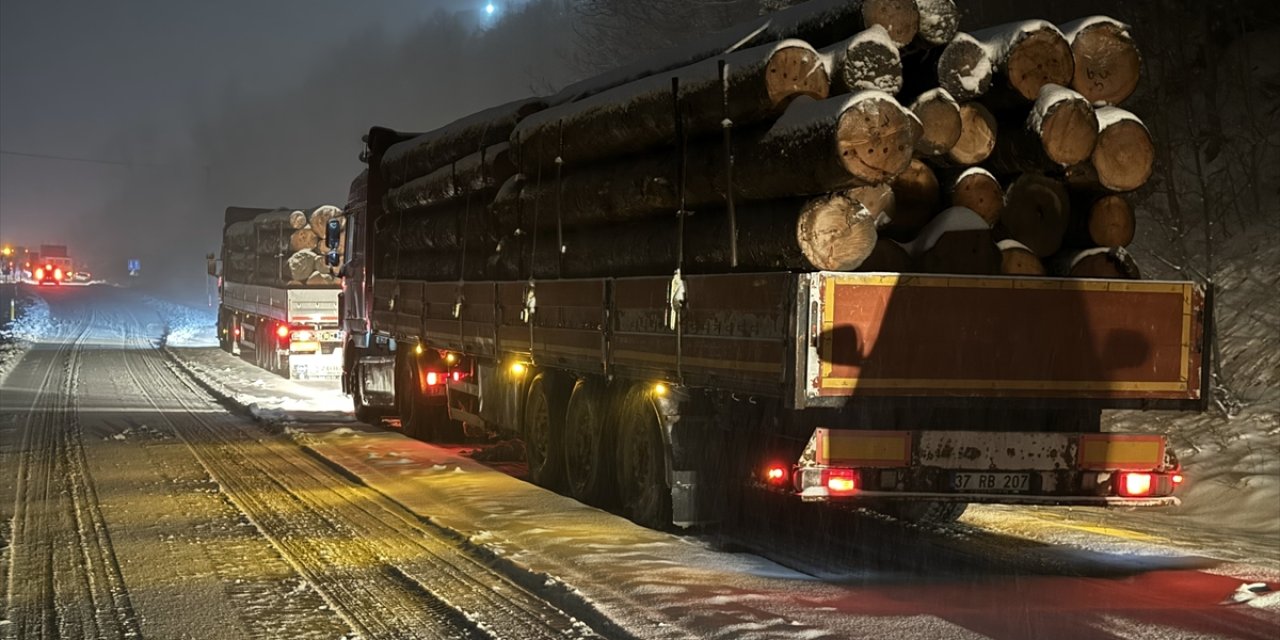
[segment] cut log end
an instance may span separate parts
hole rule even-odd
[[[1099,247],[1125,247],[1133,241],[1136,229],[1136,221],[1133,208],[1125,198],[1117,195],[1107,195],[1096,200],[1090,207],[1087,227],[1090,240]]]
[[[863,22],[867,26],[880,25],[887,31],[891,40],[900,47],[906,46],[916,37],[920,27],[920,14],[913,0],[864,0],[862,7]]]
[[[1047,84],[1070,85],[1074,72],[1074,62],[1070,45],[1059,31],[1045,27],[1027,35],[1014,44],[1008,54],[1006,69],[1008,82],[1013,89],[1027,101],[1033,101],[1038,97],[1041,88]]]
[[[837,128],[837,137],[841,163],[852,176],[865,183],[872,184],[887,182],[907,168],[912,158],[915,140],[920,136],[920,123],[893,100],[873,97],[858,101],[841,115]]]
[[[1023,174],[1008,189],[1005,201],[1005,207],[1001,215],[1001,223],[1012,239],[1017,240],[1041,258],[1052,255],[1061,247],[1070,219],[1069,197],[1065,186],[1060,182],[1038,174]]]
[[[960,104],[961,132],[957,141],[947,153],[948,160],[956,164],[968,166],[979,164],[988,158],[994,149],[997,132],[997,122],[989,110],[978,102]]]
[[[1119,104],[1130,96],[1136,88],[1141,72],[1141,57],[1135,43],[1122,28],[1112,22],[1100,22],[1086,28],[1076,35],[1071,45],[1075,66],[1072,87],[1092,103]]]
[[[933,92],[929,98],[918,100],[912,105],[912,111],[922,123],[922,133],[915,146],[916,153],[926,156],[936,156],[944,154],[955,146],[961,135],[962,127],[960,108],[956,102],[940,92]]]
[[[1004,191],[997,179],[990,173],[984,170],[974,169],[966,172],[957,178],[950,191],[951,206],[961,206],[972,210],[993,226],[999,221],[1004,205]]]
[[[954,0],[915,0],[920,20],[918,38],[927,45],[938,46],[943,45],[951,41],[958,29],[960,16]]]
[[[295,210],[290,215],[289,221],[292,228],[298,230],[308,226],[309,222],[307,216],[303,211]]]
[[[1153,172],[1155,152],[1151,137],[1146,127],[1136,120],[1123,120],[1108,126],[1099,134],[1097,144],[1091,158],[1099,183],[1108,190],[1118,192],[1130,191],[1139,188],[1148,181]]]
[[[1047,274],[1043,261],[1026,247],[1014,241],[1005,240],[998,244],[1002,257],[1000,273],[1004,275],[1021,276],[1042,276]]]
[[[1096,115],[1091,105],[1083,99],[1062,100],[1044,117],[1041,123],[1040,137],[1045,153],[1050,160],[1061,166],[1068,166],[1082,162],[1089,158],[1095,147],[1098,136],[1098,123]]]
[[[940,54],[937,65],[937,74],[939,85],[950,93],[956,100],[963,101],[972,100],[985,94],[990,90],[994,71],[994,66],[987,49],[971,36],[961,34],[951,41]]]
[[[822,270],[841,271],[850,271],[858,268],[871,253],[876,243],[875,216],[860,202],[849,193],[838,193],[812,200],[801,210],[796,230],[797,242],[806,259],[815,267]]]
[[[877,90],[892,94],[899,93],[903,84],[903,68],[898,50],[890,47],[882,40],[871,38],[857,40],[847,49],[844,59],[845,63],[832,72],[838,75],[838,87],[844,91]]]
[[[765,82],[767,95],[773,109],[780,111],[797,96],[805,95],[820,101],[828,96],[830,88],[830,79],[824,66],[811,49],[799,47],[783,47],[773,54],[766,65]]]

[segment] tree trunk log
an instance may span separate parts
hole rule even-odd
[[[992,96],[994,100],[1025,103],[1036,100],[1042,87],[1047,84],[1070,85],[1074,74],[1074,61],[1070,45],[1060,31],[1052,24],[1042,20],[1028,20],[996,26],[972,34],[988,52],[998,77],[993,80],[992,86],[1003,90]]]
[[[957,142],[943,155],[944,163],[961,166],[971,166],[983,162],[991,155],[996,143],[998,128],[997,122],[989,110],[977,101],[960,104],[961,132]]]
[[[1064,254],[1056,257],[1054,261],[1054,272],[1060,275],[1079,278],[1136,279],[1141,279],[1140,270],[1129,252],[1122,248],[1099,247]]]
[[[863,90],[879,90],[891,94],[897,94],[903,87],[903,67],[898,48],[882,27],[875,25],[850,38],[823,50],[822,55],[831,80],[831,94],[835,95]]]
[[[516,172],[508,143],[499,143],[441,168],[425,176],[417,178],[389,190],[385,199],[386,210],[390,212],[436,206],[460,200],[471,194],[495,190]]]
[[[971,167],[961,173],[951,182],[948,189],[950,205],[968,208],[981,216],[988,224],[993,226],[997,224],[1004,206],[1004,191],[997,179],[987,170],[977,167]]]
[[[402,250],[413,251],[431,250],[440,251],[463,250],[465,241],[467,250],[489,250],[504,236],[514,232],[520,227],[513,222],[510,227],[501,227],[486,205],[492,199],[493,190],[480,194],[473,194],[470,204],[454,202],[443,206],[414,208],[390,216],[385,237],[397,243]]]
[[[876,241],[874,217],[858,200],[841,193],[807,200],[789,200],[758,203],[737,209],[737,246],[739,271],[816,270],[853,270],[871,253]],[[563,253],[558,253],[557,236],[552,232],[520,236],[511,252],[504,242],[501,271],[536,278],[613,277],[670,274],[677,268],[678,220],[673,217],[565,230]],[[694,214],[685,220],[683,269],[687,273],[713,273],[730,271],[730,230],[728,217],[722,209]]]
[[[996,171],[1003,174],[1052,170],[1077,164],[1089,158],[1096,144],[1099,126],[1093,107],[1078,93],[1057,85],[1045,85],[1023,126],[1003,126],[989,165]]]
[[[862,272],[891,272],[898,273],[910,271],[912,262],[911,257],[900,244],[886,237],[878,237],[870,254],[856,270]]]
[[[915,39],[919,25],[919,14],[913,0],[816,0],[797,5],[710,35],[684,46],[666,50],[610,72],[570,85],[548,100],[553,105],[577,101],[643,78],[663,75],[672,70],[723,56],[727,52],[742,50],[788,39],[802,40],[817,48],[827,47],[873,25],[881,25],[900,48]]]
[[[1141,72],[1141,57],[1137,47],[1128,31],[1128,25],[1104,16],[1091,16],[1062,25],[1060,29],[1070,44],[1074,60],[1074,73],[1071,86],[1092,104],[1118,105],[1130,96],[1136,88]]]
[[[1061,246],[1070,220],[1070,204],[1066,188],[1062,183],[1039,174],[1025,173],[1010,185],[1006,193],[1005,207],[1001,215],[1001,226],[1008,232],[1009,237],[1025,245],[1037,255],[1043,257],[1053,255]]]
[[[944,48],[938,58],[936,65],[938,85],[952,95],[957,101],[966,102],[985,95],[990,89],[995,74],[996,64],[992,57],[992,52],[971,34],[960,32]]]
[[[289,279],[301,281],[306,281],[316,270],[316,265],[317,259],[322,259],[322,256],[317,255],[314,251],[308,250],[303,250],[297,252],[290,256],[287,262],[288,272]]]
[[[1136,228],[1136,218],[1132,207],[1123,196],[1112,194],[1090,200],[1078,197],[1073,197],[1073,212],[1067,238],[1069,246],[1086,248],[1097,247],[1119,248],[1128,246],[1134,239]]]
[[[1153,173],[1155,152],[1150,133],[1142,122],[1130,112],[1114,107],[1103,107],[1096,110],[1100,128],[1097,142],[1089,161],[1070,167],[1067,172],[1068,182],[1074,187],[1087,190],[1117,192],[1133,191],[1145,184]]]
[[[323,239],[327,232],[327,226],[329,221],[335,218],[340,218],[341,214],[341,209],[332,205],[324,205],[311,212],[309,216],[310,228],[319,238]]]
[[[960,107],[945,89],[935,88],[920,95],[911,104],[910,109],[922,124],[922,133],[915,145],[915,153],[922,156],[937,156],[947,153],[958,141],[962,131]]]
[[[885,183],[907,167],[920,128],[917,120],[885,93],[869,91],[822,101],[799,99],[767,130],[737,134],[734,146],[734,198],[740,201],[757,201],[827,193],[859,185]],[[680,206],[680,179],[676,149],[623,160],[614,163],[581,167],[565,174],[559,182],[545,174],[540,183],[526,176],[522,189],[501,189],[493,205],[502,221],[529,219],[535,206],[539,212],[539,227],[554,226],[558,218],[565,227],[634,219],[664,213],[674,213]],[[684,200],[689,209],[724,206],[726,191],[724,149],[721,144],[707,143],[688,147]]]
[[[290,237],[290,247],[291,251],[296,252],[306,249],[312,249],[317,246],[319,240],[315,233],[309,228],[304,228],[293,232]]]
[[[894,196],[892,207],[886,211],[888,222],[879,228],[880,234],[898,241],[908,241],[916,236],[940,210],[941,192],[938,180],[933,171],[923,162],[918,159],[913,159],[907,170],[900,174],[891,184]]]
[[[298,230],[305,228],[309,225],[309,221],[306,212],[299,210],[295,210],[290,215],[290,225],[293,229]]]
[[[659,75],[649,76],[575,102],[566,103],[531,116],[517,126],[511,138],[518,142],[521,171],[533,176],[538,168],[550,172],[559,157],[567,168],[581,166],[603,159],[645,152],[658,147],[674,145],[677,130],[672,97],[672,78],[678,78],[680,103],[686,136],[694,138],[721,132],[726,117],[738,127],[776,118],[798,95],[823,100],[830,90],[830,78],[818,52],[802,41],[788,40],[725,55],[727,78],[722,84],[718,59],[709,59]]]
[[[512,102],[476,113],[433,131],[393,145],[385,151],[381,163],[386,187],[390,189],[427,174],[487,147],[507,141],[517,123],[530,115],[546,108],[547,104],[541,97]]]
[[[917,36],[917,44],[930,47],[948,44],[956,36],[959,27],[960,13],[953,0],[915,0],[917,11],[919,15],[919,26]]]
[[[1045,267],[1041,259],[1030,249],[1015,240],[1007,239],[997,243],[997,247],[1001,253],[1002,259],[1000,271],[1001,275],[1026,276],[1042,276],[1047,274]]]

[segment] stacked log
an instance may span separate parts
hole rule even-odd
[[[1098,15],[1059,26],[1037,19],[961,32],[954,0],[813,0],[569,87],[554,96],[517,101],[476,114],[426,134],[370,135],[370,179],[352,190],[351,210],[370,197],[376,263],[392,277],[427,280],[602,277],[752,270],[858,270],[1086,277],[1134,277],[1137,272],[1124,248],[1134,238],[1134,215],[1125,195],[1149,179],[1154,153],[1149,133],[1137,117],[1117,106],[1132,92],[1140,60],[1126,25]],[[296,226],[287,248],[300,252],[314,239]],[[314,214],[305,219],[315,235]]]
[[[274,287],[297,286],[336,286],[336,280],[325,261],[324,231],[330,219],[342,220],[340,208],[327,205],[308,209],[262,209],[228,208],[223,245],[223,275],[228,281]]]

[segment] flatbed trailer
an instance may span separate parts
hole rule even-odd
[[[360,184],[348,206],[344,324],[348,334],[343,383],[363,420],[396,413],[408,430],[428,439],[456,435],[461,427],[524,438],[532,480],[592,503],[620,502],[626,514],[645,525],[692,524],[717,519],[725,488],[744,484],[810,501],[856,502],[913,518],[956,518],[967,503],[1158,506],[1175,504],[1181,469],[1163,434],[1102,432],[1101,411],[1122,408],[1204,409],[1207,334],[1211,327],[1208,293],[1194,283],[1116,280],[881,273],[790,272],[567,280],[428,282],[380,277],[371,266],[370,210]]]

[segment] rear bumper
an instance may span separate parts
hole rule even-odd
[[[801,500],[815,502],[855,503],[870,501],[908,501],[961,502],[977,504],[1000,504],[1054,506],[1081,506],[1111,508],[1133,507],[1140,508],[1177,506],[1181,504],[1180,499],[1174,496],[1135,498],[1108,496],[1055,496],[1012,494],[952,493],[867,491],[860,491],[855,494],[844,496],[808,496],[800,494]]]

